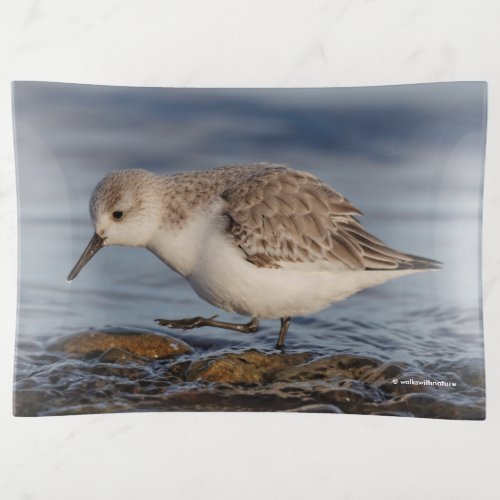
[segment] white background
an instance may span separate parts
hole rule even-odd
[[[401,1],[157,0],[101,1],[0,0],[0,363],[0,498],[8,500],[211,498],[446,499],[498,498],[498,451],[500,447],[500,342],[497,330],[500,323],[500,233],[496,227],[500,206],[499,166],[500,162],[500,11],[497,1],[465,0]],[[464,80],[487,80],[489,85],[488,137],[486,167],[484,255],[484,291],[488,404],[486,422],[461,422],[385,417],[297,414],[219,414],[177,413],[30,418],[12,418],[12,385],[16,297],[16,207],[10,81],[24,79],[120,85],[177,86],[349,86]]]

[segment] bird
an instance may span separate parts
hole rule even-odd
[[[345,197],[311,173],[272,163],[255,163],[164,175],[158,175],[142,168],[120,170],[109,173],[98,182],[90,197],[89,210],[94,229],[90,242],[67,277],[68,282],[72,281],[86,264],[101,248],[114,245],[146,248],[173,270],[185,278],[199,297],[217,308],[251,318],[246,324],[217,321],[217,316],[154,320],[161,326],[184,330],[208,326],[248,333],[257,332],[261,318],[281,321],[276,348],[283,349],[292,317],[310,315],[365,289],[398,277],[441,268],[441,262],[394,250],[366,230],[358,218],[364,214]]]

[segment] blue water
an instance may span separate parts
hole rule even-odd
[[[277,91],[196,91],[132,89],[105,87],[18,84],[15,89],[16,146],[20,208],[20,282],[16,389],[16,414],[37,415],[117,411],[210,410],[330,410],[328,391],[348,387],[359,395],[357,402],[334,401],[334,406],[344,412],[451,418],[483,418],[485,394],[480,289],[480,227],[484,134],[484,87],[480,84],[413,86],[374,89]],[[77,360],[47,350],[51,341],[69,333],[106,327],[163,332],[152,320],[221,314],[219,319],[239,322],[248,320],[216,309],[198,298],[185,281],[145,250],[116,247],[100,251],[71,285],[64,279],[94,232],[88,216],[88,197],[104,173],[121,168],[144,167],[160,174],[257,161],[279,162],[313,173],[345,195],[366,215],[361,219],[366,229],[396,249],[442,261],[443,270],[398,279],[358,294],[313,316],[294,319],[287,338],[286,354],[310,354],[301,377],[276,376],[257,387],[188,381],[185,377],[171,377],[179,360],[156,361],[149,366],[131,361],[126,365],[103,363],[95,359]],[[279,322],[263,321],[261,330],[252,336],[208,328],[186,332],[170,332],[196,348],[181,361],[188,364],[253,350],[273,356]],[[455,389],[432,388],[422,393],[411,387],[386,387],[370,375],[361,383],[354,369],[341,376],[334,369],[318,382],[317,362],[333,366],[346,357],[373,362],[375,367],[396,365],[401,376],[457,382]],[[97,382],[101,390],[89,391]]]

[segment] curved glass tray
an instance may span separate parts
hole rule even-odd
[[[471,82],[356,88],[306,89],[181,89],[135,88],[32,82],[13,83],[19,207],[20,269],[14,412],[19,416],[148,411],[296,411],[369,414],[452,419],[484,419],[485,394],[480,265],[482,192],[486,121],[486,83]],[[258,333],[245,333],[209,327],[174,331],[157,324],[155,318],[217,317],[217,321],[245,323],[250,319],[214,307],[197,296],[186,280],[145,249],[116,246],[100,250],[70,285],[65,279],[95,231],[88,212],[90,194],[102,177],[113,171],[140,167],[158,175],[260,162],[282,164],[314,175],[339,192],[365,214],[358,217],[367,231],[398,251],[441,261],[442,269],[402,277],[362,291],[312,314],[292,318],[284,349],[275,349],[280,321],[262,319]],[[253,261],[257,273],[269,259],[261,252]],[[311,291],[304,288],[304,303],[310,300]],[[254,293],[242,284],[240,293]],[[332,283],[343,278],[332,272]]]

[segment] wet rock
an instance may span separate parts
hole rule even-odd
[[[34,390],[27,389],[23,390],[18,390],[15,392],[14,403],[14,416],[32,416],[37,414],[39,408],[42,407],[47,396],[41,390]]]
[[[474,405],[466,405],[440,399],[438,395],[412,393],[402,396],[397,396],[383,406],[385,411],[400,412],[405,412],[417,417],[432,418],[456,419],[480,420],[485,418],[484,406]]]
[[[288,411],[292,412],[315,413],[330,413],[343,414],[342,410],[336,406],[331,404],[312,404],[306,405]]]
[[[422,374],[412,371],[408,371],[408,367],[403,363],[395,364],[397,363],[386,362],[375,368],[366,372],[360,379],[371,387],[378,389],[387,395],[406,394],[408,393],[409,386],[400,383],[400,381],[410,379],[412,376],[418,379],[426,378]],[[412,387],[412,392],[425,392],[426,388],[423,386]]]
[[[321,393],[321,397],[329,403],[337,405],[345,405],[350,406],[357,405],[366,401],[369,395],[365,391],[364,395],[361,391],[359,391],[348,389],[339,388],[325,391]],[[374,397],[372,393],[370,396]]]
[[[42,344],[30,343],[31,352],[18,359],[18,375],[16,379],[15,415],[52,415],[96,412],[188,410],[197,411],[281,411],[323,413],[346,413],[458,419],[484,419],[484,387],[469,387],[452,372],[452,367],[447,364],[428,366],[411,366],[403,362],[387,363],[372,358],[348,354],[300,353],[249,350],[242,352],[197,349],[192,356],[170,357],[191,351],[189,345],[175,338],[151,332],[112,328],[76,333],[59,339],[50,346],[51,352],[47,351],[47,338]],[[452,388],[415,385],[403,383],[412,378],[417,381],[429,379],[456,380],[458,385]],[[481,373],[479,364],[465,373],[471,380]],[[169,358],[166,362],[152,363],[151,359]]]
[[[239,354],[230,353],[215,357],[211,357],[195,362],[187,369],[186,376],[188,381],[202,379],[213,382],[234,383],[242,383],[259,384],[270,380],[274,374],[290,365],[296,365],[304,362],[309,359],[309,355],[305,353],[301,354],[266,354],[253,349]]]
[[[405,417],[414,417],[413,413],[407,412],[387,411],[374,411],[370,414],[380,416],[386,416]]]
[[[368,383],[375,385],[381,385],[390,382],[394,379],[399,379],[403,373],[403,367],[399,365],[392,363],[383,363],[383,364],[370,371],[366,375],[363,380]]]
[[[327,380],[345,378],[360,379],[372,370],[378,365],[378,361],[368,357],[345,355],[339,355],[335,356],[330,356],[321,358],[308,363],[290,367],[281,371],[276,375],[276,379],[293,381],[306,380]]]
[[[137,356],[149,359],[161,359],[171,357],[189,352],[193,349],[185,342],[169,335],[162,335],[150,332],[122,329],[115,329],[111,330],[93,330],[71,334],[55,341],[49,346],[49,350],[63,352],[76,355],[91,356],[99,356],[103,353],[111,351],[107,356],[110,361],[119,358],[123,360],[128,356]]]
[[[106,363],[118,363],[123,362],[134,361],[138,362],[145,361],[147,358],[142,357],[120,348],[113,348],[104,352],[99,356],[99,360]]]

